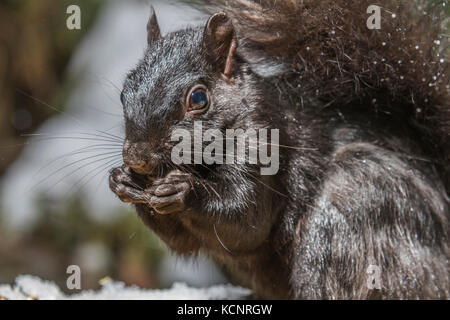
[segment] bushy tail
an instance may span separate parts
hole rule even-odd
[[[213,1],[192,0],[187,2],[199,4],[201,9],[211,12],[225,11],[232,19],[237,32],[242,55],[251,57],[252,52],[264,52],[265,56],[287,66],[288,73],[297,75],[297,82],[301,78],[302,94],[315,96],[328,107],[344,107],[358,100],[374,112],[385,112],[398,114],[420,130],[424,144],[434,146],[436,160],[442,163],[448,191],[450,186],[450,104],[449,65],[447,56],[450,37],[446,30],[449,23],[450,1],[424,0],[420,1],[404,0],[379,0],[377,4],[372,0],[233,0]],[[380,29],[369,29],[366,22],[371,15],[367,8],[374,4],[381,8]]]

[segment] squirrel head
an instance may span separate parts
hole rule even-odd
[[[194,121],[202,121],[202,125],[205,129],[212,128],[222,130],[228,128],[245,127],[245,123],[238,123],[258,105],[259,98],[256,76],[236,54],[237,42],[236,33],[230,18],[224,13],[218,13],[211,16],[204,27],[194,28],[175,32],[162,37],[153,7],[147,27],[148,33],[148,47],[143,58],[129,74],[125,80],[121,98],[124,109],[126,137],[123,152],[124,163],[138,173],[145,174],[155,174],[156,170],[168,165],[172,144],[169,139],[173,130],[183,128],[193,133]]]

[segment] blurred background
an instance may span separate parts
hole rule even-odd
[[[146,25],[150,9],[150,4],[154,5],[163,34],[190,25],[203,24],[207,18],[199,13],[176,2],[101,0],[54,1],[50,0],[0,0],[0,266],[0,283],[12,283],[18,274],[31,274],[56,282],[62,289],[66,288],[66,267],[73,264],[81,266],[82,290],[99,288],[98,280],[106,277],[147,288],[161,288],[170,286],[174,281],[183,281],[194,286],[206,286],[225,281],[211,262],[203,258],[184,260],[170,253],[163,243],[143,225],[131,207],[121,203],[108,189],[108,169],[121,164],[122,110],[119,97],[125,74],[140,60],[146,45]],[[69,30],[66,25],[68,5],[77,4],[81,10],[81,29]]]

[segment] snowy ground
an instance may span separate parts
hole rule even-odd
[[[83,291],[77,294],[69,295],[64,294],[57,285],[52,282],[43,280],[37,277],[28,275],[17,276],[14,285],[0,285],[0,300],[6,299],[17,300],[39,299],[44,300],[145,300],[178,300],[182,299],[197,300],[243,299],[250,294],[249,290],[240,287],[236,287],[229,285],[217,285],[206,288],[196,288],[190,287],[183,283],[176,283],[169,289],[153,290],[143,289],[132,286],[125,286],[122,282],[118,282],[110,280],[104,282],[98,291],[88,290]]]

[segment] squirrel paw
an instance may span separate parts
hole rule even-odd
[[[110,172],[109,183],[110,188],[123,202],[140,203],[144,203],[148,202],[148,198],[144,191],[144,187],[142,179],[139,179],[139,177],[132,173],[130,169],[126,166],[122,166],[114,169]]]
[[[191,189],[191,175],[189,174],[174,172],[175,173],[170,173],[164,178],[154,181],[153,182],[150,188],[146,189],[149,194],[146,202],[159,214],[167,214],[180,212],[185,209],[185,200]]]

